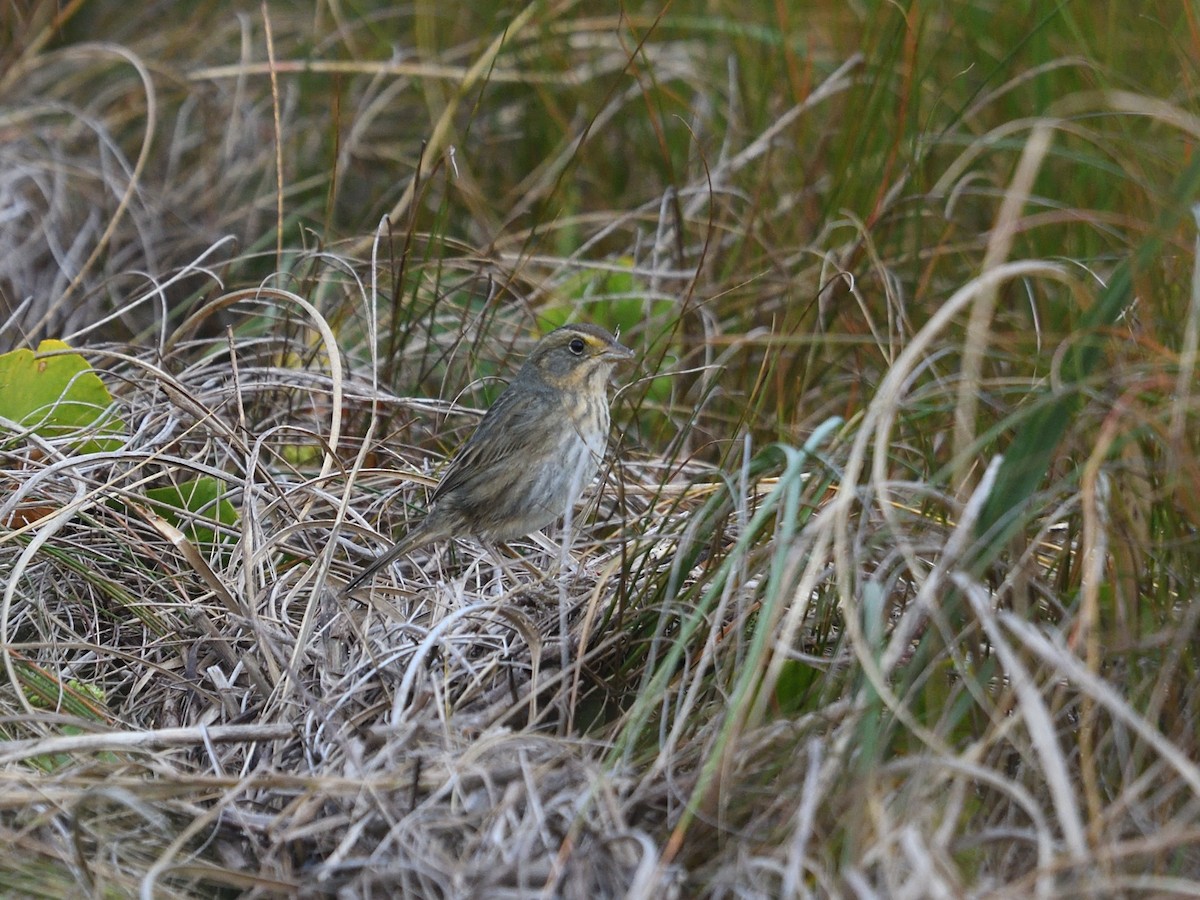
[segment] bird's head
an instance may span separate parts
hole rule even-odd
[[[618,342],[614,336],[604,329],[591,324],[570,324],[552,331],[539,342],[526,362],[524,368],[550,385],[564,389],[582,389],[603,390],[614,367],[633,358],[633,352]]]

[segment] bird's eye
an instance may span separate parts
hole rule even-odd
[[[579,356],[583,354],[586,347],[586,345],[583,339],[577,337],[577,338],[572,339],[568,346],[570,350],[574,355]]]

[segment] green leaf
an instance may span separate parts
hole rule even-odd
[[[235,526],[239,516],[231,502],[224,498],[226,488],[223,483],[211,477],[201,477],[180,484],[148,489],[145,494],[152,509],[182,532],[196,545],[214,544],[219,540],[228,540],[227,536],[219,537],[215,528],[199,523],[201,519],[215,522],[227,527]]]
[[[774,689],[774,698],[777,711],[781,716],[794,716],[802,712],[811,711],[812,702],[816,697],[823,672],[810,664],[796,660],[789,660],[784,663]]]
[[[80,436],[79,450],[86,453],[117,449],[121,442],[116,439],[94,438],[94,434],[120,434],[124,424],[110,412],[114,400],[103,382],[83,357],[75,353],[64,353],[71,348],[63,341],[45,340],[39,344],[37,352],[23,348],[0,355],[0,415],[47,439]]]

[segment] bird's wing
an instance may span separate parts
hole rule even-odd
[[[514,391],[509,387],[491,406],[471,436],[459,449],[446,470],[432,496],[433,502],[454,491],[470,479],[497,472],[497,467],[509,462],[515,465],[526,465],[528,454],[539,454],[544,445],[547,428],[553,417],[564,415],[554,391],[533,389]]]

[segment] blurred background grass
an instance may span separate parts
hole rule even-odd
[[[648,345],[699,361],[701,338],[725,353],[721,390],[701,416],[718,460],[742,433],[793,439],[828,413],[850,414],[913,329],[979,269],[986,241],[1035,122],[1057,123],[1011,241],[1014,257],[1061,259],[1100,278],[1152,232],[1190,155],[1190,132],[1153,104],[1189,95],[1195,13],[1187,4],[1150,4],[1127,16],[1108,4],[755,4],[685,3],[625,7],[622,15],[576,3],[519,6],[415,4],[280,6],[269,17],[276,46],[281,176],[275,172],[276,134],[262,13],[236,4],[148,5],[135,17],[123,5],[94,2],[64,8],[42,3],[10,16],[3,60],[9,108],[9,258],[0,282],[8,309],[28,300],[34,307],[10,323],[8,342],[62,336],[62,324],[125,305],[129,269],[170,270],[230,233],[240,240],[227,277],[244,284],[276,271],[275,246],[354,248],[390,213],[392,231],[411,240],[387,248],[431,294],[480,291],[468,274],[445,281],[482,257],[504,269],[497,289],[518,285],[533,313],[553,321],[554,290],[618,320],[607,295],[620,291],[644,302]],[[997,312],[990,373],[1022,377],[1045,375],[1054,350],[1080,319],[1079,304],[1046,285],[1007,284]],[[1130,312],[1151,335],[1175,320],[1187,290],[1189,222],[1144,277],[1154,286]],[[90,270],[77,271],[121,202],[140,151],[149,142],[135,194]],[[837,66],[859,54],[849,80],[804,113],[781,123]],[[154,75],[151,100],[117,45],[138,56]],[[611,265],[654,269],[654,276],[609,283]],[[135,335],[145,323],[127,313],[124,333]]]

